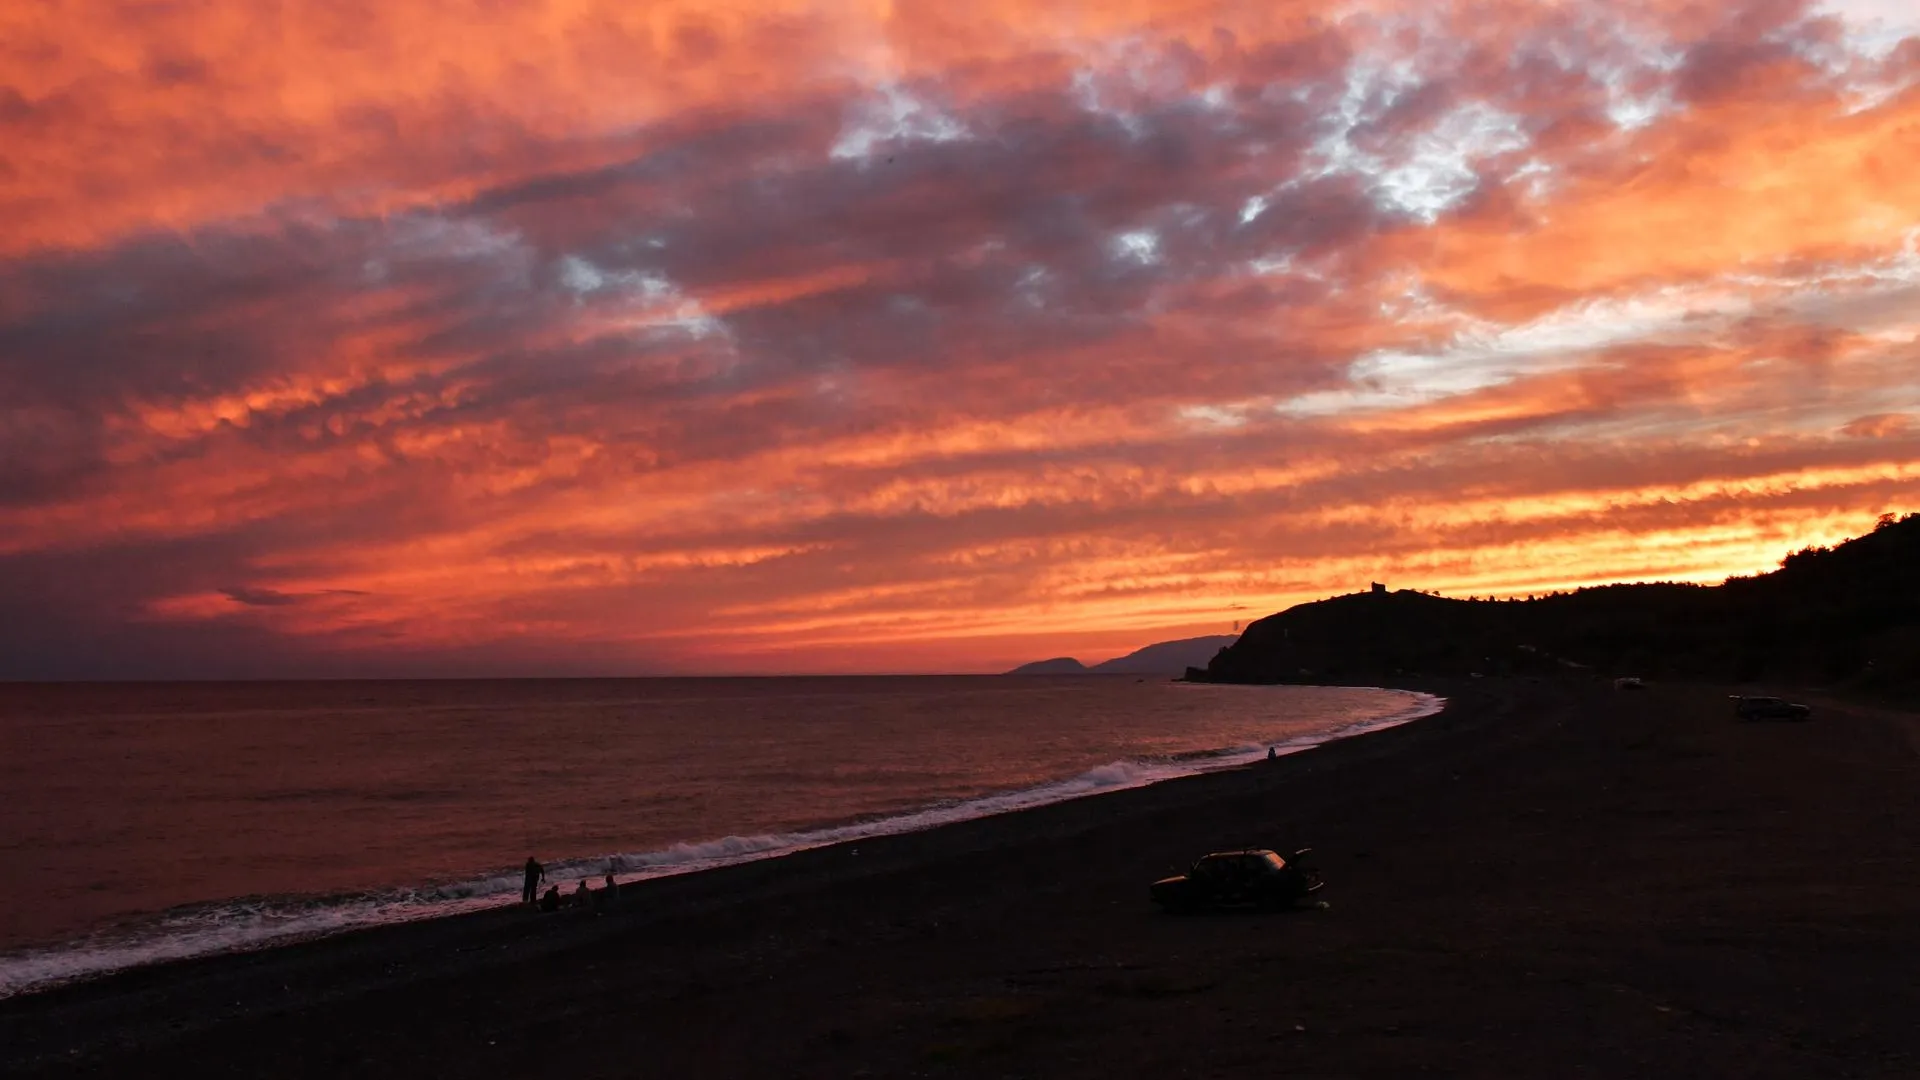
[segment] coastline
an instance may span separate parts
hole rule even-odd
[[[129,920],[124,927],[72,940],[29,945],[0,953],[0,1001],[150,966],[291,946],[379,927],[456,917],[513,906],[521,884],[518,866],[435,883],[401,884],[329,895],[252,896],[195,903]],[[1117,759],[1029,787],[994,789],[879,816],[855,817],[782,831],[677,840],[653,850],[549,860],[550,881],[568,890],[582,877],[595,887],[611,862],[622,886],[796,854],[818,848],[909,833],[1239,766],[1262,759],[1271,745],[1284,757],[1350,736],[1410,722],[1438,712],[1445,699],[1415,691],[1380,687],[1352,687],[1399,696],[1402,706],[1374,717],[1254,744],[1200,747],[1163,757]]]
[[[1812,725],[1731,725],[1715,688],[1663,687],[1627,699],[1585,683],[1492,680],[1404,686],[1449,698],[1442,713],[1265,763],[626,887],[608,916],[497,910],[367,930],[296,945],[159,965],[0,1002],[0,1065],[11,1075],[118,1075],[176,1064],[202,1075],[441,1075],[498,1067],[620,1076],[638,1065],[715,1075],[979,1074],[1136,1075],[1181,1061],[1227,1075],[1289,1067],[1389,1076],[1417,1070],[1559,1075],[1574,1061],[1622,1075],[1637,1061],[1690,1061],[1754,1076],[1912,1070],[1920,1055],[1909,1021],[1920,995],[1900,973],[1919,963],[1920,791],[1912,715],[1830,711]],[[1146,909],[1144,883],[1209,847],[1314,845],[1328,880],[1329,909],[1263,917],[1165,918]]]

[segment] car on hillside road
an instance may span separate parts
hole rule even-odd
[[[1319,872],[1307,861],[1311,849],[1301,849],[1285,856],[1268,849],[1244,849],[1210,853],[1196,860],[1186,873],[1161,879],[1150,885],[1150,899],[1166,912],[1183,914],[1221,908],[1248,907],[1264,910],[1277,910],[1290,907],[1324,887]]]
[[[1803,721],[1811,719],[1812,709],[1807,705],[1789,702],[1776,697],[1756,696],[1734,696],[1736,719],[1747,721],[1777,719],[1782,720]]]

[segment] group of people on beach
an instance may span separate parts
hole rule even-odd
[[[611,865],[604,877],[604,887],[598,890],[591,889],[586,878],[581,878],[572,894],[563,894],[558,884],[550,886],[544,894],[539,893],[539,887],[546,878],[545,869],[534,857],[529,856],[525,864],[522,894],[522,904],[537,906],[541,912],[554,912],[565,906],[602,911],[617,899],[618,890]]]

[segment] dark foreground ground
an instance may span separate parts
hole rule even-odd
[[[1439,688],[1455,702],[1442,716],[1250,769],[629,889],[615,915],[498,913],[366,933],[269,953],[175,965],[0,1004],[0,1074],[258,1076],[1200,1076],[1920,1076],[1920,731],[1911,715],[1834,705],[1809,724],[1735,724],[1722,691],[1662,686],[1635,695],[1592,685],[1491,681]],[[1212,846],[1313,844],[1326,877],[1328,909],[1270,915],[1158,916],[1145,905],[1146,882]]]

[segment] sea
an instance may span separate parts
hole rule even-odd
[[[1200,685],[1125,676],[852,677],[0,685],[0,998],[152,962],[230,951],[517,902],[524,859],[537,856],[556,883],[613,873],[621,882],[712,868],[865,837],[901,833],[1237,765],[1429,715],[1443,704],[1433,696],[1373,688]]]

